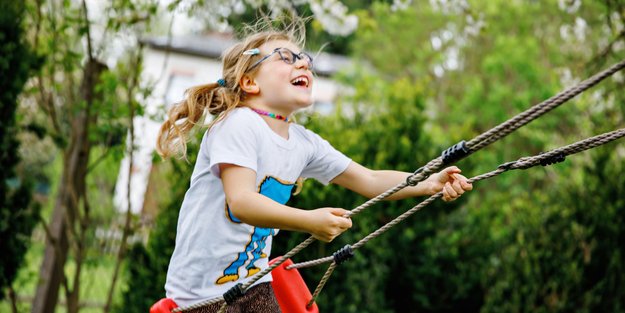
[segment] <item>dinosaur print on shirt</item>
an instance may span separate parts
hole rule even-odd
[[[266,246],[266,241],[269,236],[275,235],[275,230],[271,228],[255,227],[251,235],[250,233],[250,239],[243,249],[243,251],[238,253],[235,260],[223,271],[223,275],[217,279],[216,284],[223,284],[229,282],[239,280],[239,269],[247,263],[245,267],[248,278],[261,270],[254,263],[262,258],[268,257],[263,251]],[[259,193],[281,204],[285,204],[290,198],[294,185],[293,183],[283,183],[274,177],[268,176],[260,184]],[[226,205],[226,212],[228,219],[236,223],[242,223],[232,213]]]

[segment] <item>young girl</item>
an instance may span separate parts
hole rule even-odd
[[[327,243],[352,226],[351,219],[343,217],[348,211],[341,208],[322,208],[306,210],[285,205],[301,178],[314,178],[324,184],[334,183],[371,198],[403,182],[410,173],[394,171],[374,171],[355,163],[313,132],[290,121],[292,113],[312,104],[311,92],[313,84],[312,58],[301,49],[295,32],[266,31],[251,36],[226,51],[223,57],[223,78],[214,83],[194,87],[188,90],[186,100],[171,109],[168,120],[162,125],[157,146],[159,152],[164,158],[178,151],[185,155],[187,137],[190,130],[204,118],[206,112],[216,117],[203,137],[188,191],[185,196],[179,216],[176,243],[167,274],[166,292],[179,306],[184,307],[220,296],[237,283],[241,283],[268,266],[272,237],[281,229],[306,232]],[[454,200],[472,187],[457,167],[449,167],[413,187],[407,187],[389,198],[396,199],[434,194],[442,190],[446,201]],[[281,312],[270,285],[271,276],[267,275],[250,288],[241,299],[228,307],[228,312]],[[190,311],[195,312],[216,312],[221,305],[218,304]]]

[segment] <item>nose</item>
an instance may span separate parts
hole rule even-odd
[[[306,59],[298,56],[296,59],[295,66],[298,69],[310,69],[311,65]]]

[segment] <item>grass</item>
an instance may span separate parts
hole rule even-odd
[[[115,257],[110,255],[101,256],[97,257],[91,257],[84,262],[81,275],[81,281],[80,302],[88,305],[80,309],[80,313],[93,313],[97,312],[101,313],[110,287],[115,264]],[[18,297],[17,307],[19,312],[30,312],[32,304],[32,300],[35,296],[37,283],[39,278],[39,270],[43,256],[45,246],[39,242],[34,241],[26,255],[25,266],[21,268],[15,281],[13,286]],[[65,273],[70,281],[73,279],[76,265],[73,259],[67,261]],[[63,313],[67,311],[63,303],[65,298],[62,287],[59,292],[59,303],[54,313]],[[11,312],[11,305],[8,299],[0,301],[0,312]],[[115,295],[120,295],[123,287],[123,277],[120,277],[116,286]]]

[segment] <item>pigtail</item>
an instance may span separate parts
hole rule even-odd
[[[173,106],[168,112],[168,117],[161,127],[157,139],[156,151],[165,159],[173,155],[179,155],[184,158],[186,155],[188,137],[192,130],[198,125],[203,125],[208,114],[217,116],[209,125],[209,127],[215,122],[222,119],[225,115],[240,103],[238,95],[230,92],[226,88],[216,83],[210,83],[192,87],[187,90],[185,100]]]

